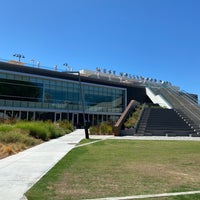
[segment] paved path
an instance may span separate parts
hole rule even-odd
[[[32,148],[1,160],[0,161],[0,200],[19,200],[23,198],[23,194],[47,172],[76,145],[79,141],[85,137],[84,130],[77,130],[58,139],[55,139]]]

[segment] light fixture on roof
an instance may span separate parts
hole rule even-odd
[[[66,71],[69,71],[69,67],[67,63],[65,63],[62,65],[66,67]]]
[[[56,65],[54,65],[54,70],[57,71],[58,70],[58,66]]]
[[[40,61],[37,62],[37,67],[40,68]]]
[[[108,70],[104,69],[103,70],[103,71],[106,75],[106,71]]]
[[[100,67],[96,67],[96,71],[98,72],[102,71],[100,69]]]
[[[29,61],[31,62],[33,67],[34,67],[34,61],[36,60],[32,59]]]
[[[108,70],[109,78],[110,81],[111,79],[111,75],[112,71],[110,70]]]
[[[127,72],[126,74],[125,72],[124,75],[127,79],[128,75]]]
[[[96,67],[97,75],[98,80],[100,77],[100,73],[101,69],[98,67]]]
[[[115,77],[116,73],[116,72],[117,71],[113,70],[113,74]]]
[[[21,54],[13,54],[13,56],[18,57],[19,60],[18,60],[20,63],[21,58],[25,58],[25,56]]]
[[[120,78],[120,82],[122,82],[123,78],[122,80],[123,74],[121,71],[119,74],[120,76],[119,80]]]

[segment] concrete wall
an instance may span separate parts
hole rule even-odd
[[[162,107],[167,107],[165,108],[171,109],[172,107],[169,102],[166,101],[162,96],[158,94],[159,95],[155,95],[150,88],[146,88],[146,93],[147,95],[151,100],[154,104],[158,104]]]

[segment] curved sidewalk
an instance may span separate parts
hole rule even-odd
[[[83,128],[78,130],[57,139],[52,140],[19,153],[1,160],[0,161],[0,200],[19,200],[23,198],[23,194],[45,174],[61,159],[72,149],[73,149],[78,142],[85,137]]]

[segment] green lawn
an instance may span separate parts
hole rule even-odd
[[[49,200],[80,199],[124,196],[147,194],[156,194],[170,192],[176,192],[200,190],[200,142],[188,141],[145,141],[123,140],[105,140],[100,142],[94,143],[87,146],[79,147],[74,149],[68,154],[26,194],[29,200],[47,199]],[[162,200],[185,199],[200,199],[200,195],[189,195],[184,197],[182,196],[176,197],[158,198]]]

